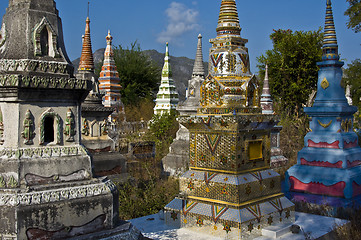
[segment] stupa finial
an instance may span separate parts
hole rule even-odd
[[[83,43],[81,57],[78,71],[94,71],[95,67],[94,64],[94,60],[92,50],[91,37],[90,32],[90,28],[89,9],[89,2],[88,5],[88,15],[86,20],[86,24],[85,33],[83,36]]]
[[[334,22],[333,13],[331,4],[331,0],[327,0],[326,14],[325,23],[324,33],[323,50],[323,55],[322,59],[325,60],[339,60],[338,47],[336,33]]]
[[[271,97],[269,86],[268,67],[267,63],[266,65],[265,70],[265,75],[263,89],[260,102],[262,110],[262,114],[274,114],[273,107],[273,101]]]
[[[202,44],[202,36],[200,33],[198,36],[198,40],[196,56],[193,70],[192,77],[198,76],[203,77],[205,76],[205,72],[203,62]]]
[[[169,57],[169,44],[170,43],[166,42],[166,51],[164,60],[164,64],[162,72],[162,76],[165,77],[172,77],[171,66],[170,68]]]
[[[240,35],[241,29],[239,22],[238,13],[236,4],[235,0],[222,0],[219,17],[217,29],[216,28],[218,37],[219,36],[226,35]]]

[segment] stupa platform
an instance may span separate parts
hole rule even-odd
[[[142,232],[143,236],[155,240],[209,240],[209,239],[216,240],[222,240],[225,238],[217,238],[212,235],[202,234],[183,228],[178,228],[166,225],[164,220],[164,216],[161,211],[160,213],[130,220],[131,223]],[[347,220],[316,215],[297,212],[295,214],[296,220],[294,224],[300,226],[301,230],[299,234],[293,234],[290,232],[276,239],[298,240],[302,240],[306,239],[305,232],[312,239],[327,239],[326,237],[330,236],[337,226],[342,226],[349,223]],[[264,236],[260,236],[254,240],[268,240],[275,239]]]

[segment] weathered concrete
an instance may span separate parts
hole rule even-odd
[[[81,143],[81,103],[87,95],[92,86],[91,82],[85,79],[76,79],[73,75],[73,68],[67,56],[63,42],[61,22],[53,0],[10,0],[0,32],[1,36],[0,47],[0,203],[0,239],[73,239],[83,235],[103,232],[103,236],[125,235],[126,226],[130,235],[134,235],[134,239],[139,239],[142,235],[127,224],[120,228],[118,191],[113,183],[107,178],[93,178],[92,158]],[[89,238],[86,239],[102,239],[101,237]],[[120,237],[115,239],[125,239]]]

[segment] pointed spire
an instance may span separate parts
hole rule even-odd
[[[168,78],[172,77],[172,73],[169,61],[169,45],[167,41],[166,46],[166,51],[164,60],[164,64],[162,72],[162,77],[170,77]]]
[[[265,73],[265,77],[264,82],[263,89],[260,102],[262,110],[262,114],[272,114],[274,113],[273,108],[273,101],[271,97],[269,86],[268,70],[268,66],[266,63]]]
[[[219,17],[217,30],[217,34],[218,36],[227,35],[235,35],[239,36],[241,31],[241,27],[240,27],[237,8],[235,0],[222,0]]]
[[[338,49],[337,39],[336,34],[334,22],[333,13],[331,4],[331,0],[327,0],[326,16],[325,23],[324,33],[323,50],[323,55],[322,59],[325,60],[339,60]]]
[[[86,22],[85,34],[83,38],[83,44],[81,57],[78,71],[94,71],[95,67],[94,66],[94,60],[92,50],[91,38],[90,33],[90,21],[89,17],[87,17]]]
[[[203,77],[205,76],[205,72],[203,62],[202,44],[202,35],[200,34],[199,33],[198,38],[197,51],[195,61],[193,70],[192,77],[194,77],[198,76]]]
[[[101,73],[99,79],[99,89],[101,94],[106,94],[103,98],[103,105],[106,107],[120,106],[121,102],[121,97],[120,92],[121,88],[119,74],[117,70],[113,56],[114,54],[112,48],[112,42],[113,38],[108,30],[108,34],[106,37],[107,45],[106,49],[104,53],[104,60]]]

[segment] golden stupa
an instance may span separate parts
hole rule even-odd
[[[190,131],[190,155],[189,170],[180,177],[180,194],[165,207],[165,219],[167,224],[226,239],[251,239],[261,235],[261,230],[269,225],[294,222],[294,205],[284,195],[281,191],[281,176],[270,168],[270,140],[271,130],[278,122],[278,117],[273,114],[262,114],[259,97],[259,86],[256,78],[250,71],[250,66],[248,50],[244,45],[249,41],[240,37],[241,29],[235,0],[222,0],[217,30],[217,38],[209,40],[212,45],[209,56],[209,74],[201,87],[201,105],[196,116],[181,116],[178,121]]]

